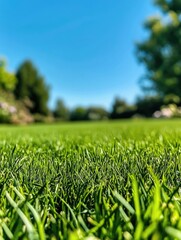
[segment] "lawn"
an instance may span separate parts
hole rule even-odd
[[[139,120],[104,122],[63,123],[50,125],[13,126],[0,125],[0,188],[1,194],[0,203],[0,239],[64,239],[74,240],[85,239],[89,240],[98,239],[112,240],[123,239],[181,239],[181,120]]]

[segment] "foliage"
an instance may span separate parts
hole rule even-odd
[[[14,74],[13,73],[9,73],[6,69],[6,63],[5,61],[1,59],[0,62],[0,86],[1,90],[4,90],[12,92],[14,90],[16,82],[16,78]]]
[[[117,97],[114,101],[112,108],[112,110],[110,116],[113,119],[125,118],[129,118],[133,116],[135,113],[136,115],[136,108],[135,106],[131,106],[127,104],[125,100],[118,98]]]
[[[79,106],[77,107],[71,111],[70,116],[70,120],[73,121],[78,121],[87,120],[87,112],[86,108]]]
[[[102,107],[89,107],[87,110],[86,116],[87,120],[103,120],[108,119],[108,112]]]
[[[42,115],[37,113],[38,114],[33,114],[33,119],[34,123],[52,123],[54,120],[53,116],[50,115],[46,116]]]
[[[92,120],[90,121],[103,120],[108,119],[108,115],[109,115],[107,111],[102,107],[97,107],[91,106],[93,107],[84,108],[86,107],[77,107],[74,109],[72,111],[70,115],[70,119],[71,121],[75,121]]]
[[[180,162],[181,156],[180,147],[181,121],[146,121],[135,121],[100,123],[92,123],[49,125],[37,125],[26,127],[0,127],[0,144],[1,152],[0,159],[1,163],[0,168],[0,191],[1,195],[0,202],[0,234],[2,239],[37,239],[88,240],[93,239],[97,240],[104,239],[110,240],[115,239],[181,239],[181,202],[180,189],[181,167]]]
[[[177,118],[181,117],[181,108],[174,104],[170,104],[166,106],[162,106],[161,110],[154,112],[153,116],[157,118],[163,117],[168,118],[175,118],[173,117]]]
[[[32,123],[33,121],[33,119],[30,113],[27,109],[24,103],[21,101],[16,100],[13,93],[5,91],[0,89],[0,123],[8,123],[21,124]]]
[[[147,39],[137,44],[137,55],[140,62],[146,66],[146,74],[144,78],[143,87],[144,88],[151,90],[162,96],[173,94],[181,98],[181,80],[180,82],[181,76],[181,43],[180,39],[181,33],[181,20],[180,16],[181,10],[181,1],[177,0],[156,0],[155,2],[160,8],[164,14],[163,16],[155,17],[151,17],[146,21],[144,26],[148,33]]]
[[[10,123],[11,121],[11,117],[10,113],[6,110],[0,108],[0,123]]]
[[[48,87],[45,83],[44,79],[38,72],[38,71],[31,61],[24,61],[18,69],[16,73],[17,83],[15,91],[15,96],[19,99],[23,99],[29,98],[32,103],[31,112],[33,113],[37,113],[45,115],[49,114],[48,113],[48,109],[47,104],[49,96],[49,91]]]
[[[136,103],[137,109],[137,113],[146,117],[152,117],[153,113],[158,110],[160,110],[160,109],[164,104],[164,99],[159,96],[144,96],[146,97],[141,97],[137,98]]]
[[[60,120],[68,120],[69,118],[69,110],[65,105],[63,101],[64,100],[58,99],[56,103],[55,109],[53,113],[55,118],[58,118]]]

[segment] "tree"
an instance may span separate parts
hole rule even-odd
[[[49,89],[45,82],[43,77],[38,73],[38,71],[31,61],[26,61],[21,64],[16,73],[17,82],[16,87],[14,92],[17,99],[19,99],[24,100],[28,98],[32,103],[32,105],[30,109],[32,113],[37,113],[45,115],[48,113],[48,109],[47,104],[49,96]]]
[[[108,112],[102,107],[89,107],[87,110],[86,116],[87,120],[103,120],[108,119]]]
[[[125,100],[119,98],[115,98],[112,108],[111,115],[109,116],[113,119],[125,118],[129,118],[133,116],[136,112],[136,110],[135,106],[131,106],[126,103]]]
[[[152,117],[154,112],[158,110],[160,110],[160,108],[164,105],[164,101],[163,98],[162,98],[158,96],[145,96],[143,97],[138,97],[136,101],[137,110],[137,114],[139,114],[146,117]]]
[[[58,99],[56,103],[55,109],[53,113],[56,119],[57,118],[61,120],[68,120],[69,116],[69,110],[65,105],[63,101],[64,100]]]
[[[10,92],[13,92],[15,88],[16,82],[16,78],[14,74],[13,73],[9,73],[6,69],[6,61],[1,59],[0,62],[0,89]]]
[[[140,62],[146,66],[146,73],[143,79],[144,79],[142,87],[165,98],[168,95],[173,95],[177,96],[181,98],[181,17],[180,19],[181,11],[181,0],[156,0],[155,3],[162,11],[162,16],[149,18],[145,23],[144,26],[148,33],[148,37],[144,41],[137,44],[137,55]]]
[[[78,121],[87,120],[87,110],[83,107],[79,106],[77,107],[71,111],[70,118],[71,121]]]

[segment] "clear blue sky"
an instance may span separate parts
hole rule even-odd
[[[154,6],[152,0],[68,0],[64,1],[58,0],[45,1],[41,0],[17,0],[19,1],[0,0],[0,56],[5,56],[8,61],[8,69],[14,72],[20,64],[26,59],[31,59],[45,78],[47,82],[51,87],[51,94],[50,105],[52,107],[57,97],[62,98],[69,107],[73,107],[77,105],[89,106],[90,105],[102,105],[109,109],[115,96],[118,96],[125,99],[129,102],[133,102],[135,98],[140,92],[138,81],[143,72],[143,67],[139,65],[134,54],[135,47],[134,42],[144,39],[145,33],[142,26],[143,21],[149,16],[157,12]]]

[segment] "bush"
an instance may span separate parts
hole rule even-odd
[[[117,119],[126,118],[130,118],[134,116],[137,112],[136,106],[132,105],[128,105],[126,101],[122,99],[118,98],[117,97],[114,101],[112,108],[112,110],[110,116],[111,119]]]
[[[11,116],[9,112],[3,109],[0,109],[0,123],[10,123],[11,121]]]
[[[39,114],[34,114],[33,117],[35,123],[50,123],[54,121],[53,117],[51,116],[46,116]]]
[[[143,116],[148,117],[152,117],[153,113],[158,110],[164,105],[164,101],[163,98],[162,98],[158,96],[146,96],[142,98],[138,98],[136,102],[137,109],[137,113]]]
[[[100,120],[104,120],[108,119],[108,113],[104,108],[100,107],[91,107],[87,109],[87,111],[86,116],[87,120],[93,120],[91,121]]]
[[[78,121],[87,120],[87,115],[86,117],[87,113],[87,110],[83,107],[79,106],[81,107],[75,107],[77,108],[73,109],[70,115],[70,120],[73,121]]]

